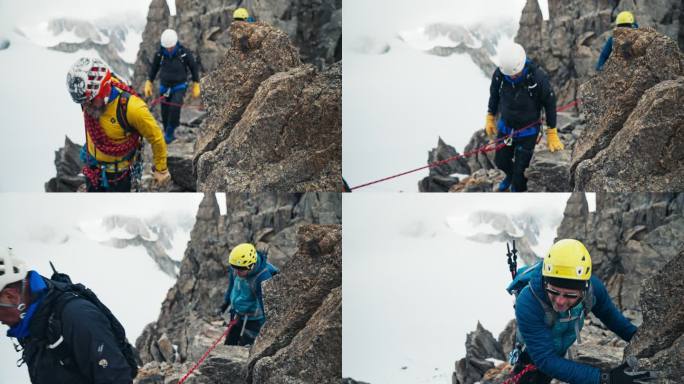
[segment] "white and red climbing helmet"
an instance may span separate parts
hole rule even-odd
[[[93,58],[83,57],[76,61],[72,66],[67,74],[67,86],[70,94],[75,103],[82,104],[99,97],[103,98],[106,97],[111,89],[111,80],[112,74],[110,68],[101,60],[97,58]]]
[[[19,259],[15,258],[11,249],[12,248],[4,248],[0,249],[0,290],[4,289],[8,285],[22,280],[26,277],[27,271],[23,262]]]
[[[524,48],[519,44],[513,43],[504,45],[501,50],[499,56],[499,68],[504,75],[511,76],[515,75],[523,71],[526,60],[526,54]]]

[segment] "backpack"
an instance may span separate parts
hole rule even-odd
[[[178,49],[178,53],[177,55],[183,65],[187,68],[187,64],[185,60],[185,55],[186,57],[187,53],[182,45],[179,45]],[[161,47],[160,48],[158,52],[158,55],[160,55],[160,61],[159,65],[160,69],[163,66],[164,62],[167,57],[165,53],[164,52],[165,48]]]
[[[61,317],[63,310],[67,303],[79,298],[84,299],[96,306],[105,317],[109,320],[113,334],[122,353],[131,369],[131,379],[136,378],[138,371],[138,367],[142,362],[135,348],[130,344],[125,335],[125,330],[118,320],[105,305],[101,302],[93,291],[81,284],[73,284],[69,276],[65,274],[56,272],[53,265],[52,287],[63,294],[57,299],[49,317],[48,326],[47,337],[49,344],[48,348],[58,355],[60,364],[67,365],[70,360],[71,354],[63,343]]]
[[[530,96],[537,104],[537,106],[541,106],[542,104],[540,88],[536,76],[536,74],[538,67],[535,63],[528,59],[526,63],[527,69],[527,73],[524,79],[520,84],[526,87]],[[499,74],[498,79],[499,95],[500,99],[502,95],[502,91],[504,80],[504,75],[500,71],[500,69],[496,68]]]
[[[509,284],[506,290],[517,299],[520,292],[527,286],[529,286],[531,292],[535,298],[540,304],[544,311],[545,323],[547,327],[551,328],[557,319],[558,315],[551,306],[538,297],[531,285],[531,278],[535,271],[540,271],[544,262],[540,261],[531,266],[525,266],[518,269],[513,281]],[[588,317],[595,302],[592,285],[590,284],[581,302],[585,317]],[[577,340],[581,343],[581,338],[579,334],[579,329],[576,329]]]

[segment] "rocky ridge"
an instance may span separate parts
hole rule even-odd
[[[229,7],[218,7],[210,2],[202,4],[202,16],[198,16],[197,4],[185,2],[178,4],[175,20],[189,20],[179,31],[180,36],[191,36],[198,31],[206,31],[202,45],[193,47],[191,37],[188,47],[199,51],[206,74],[200,84],[203,90],[201,105],[189,98],[181,116],[181,125],[177,130],[177,140],[168,146],[168,167],[174,182],[161,188],[151,181],[150,160],[146,165],[142,183],[144,191],[251,191],[272,190],[297,192],[310,191],[335,191],[341,188],[341,63],[327,63],[323,72],[312,65],[302,63],[300,53],[286,33],[262,21],[229,23],[226,15],[233,14]],[[159,33],[166,27],[169,18],[166,2],[154,0],[151,5],[136,68],[136,84],[140,90],[150,64],[145,62],[156,50]],[[58,178],[45,186],[48,191],[70,190],[78,176],[72,157],[73,148],[67,147],[57,154]],[[145,159],[151,159],[151,149],[146,144]],[[158,107],[152,107],[153,113],[158,114]],[[187,31],[182,28],[196,28]]]
[[[559,137],[566,147],[562,151],[551,153],[546,149],[546,137],[542,136],[535,149],[535,153],[526,174],[529,192],[585,191],[609,191],[616,192],[681,190],[684,177],[684,157],[680,149],[684,142],[684,136],[680,134],[682,123],[681,109],[684,80],[684,58],[675,40],[648,27],[637,29],[621,29],[614,32],[614,51],[601,73],[584,76],[584,84],[574,79],[576,90],[566,91],[573,97],[561,97],[563,87],[558,92],[558,107],[570,107],[567,111],[559,113],[558,124]],[[491,191],[503,177],[503,173],[494,170],[493,152],[481,153],[467,159],[470,177],[459,178],[458,183],[450,174],[462,172],[462,168],[445,166],[436,174],[431,174],[419,183],[421,191]],[[464,153],[485,146],[488,141],[482,130],[477,130],[464,150]],[[445,150],[443,145],[438,143],[437,151],[445,155],[459,153]],[[564,79],[551,77],[552,85],[557,89]],[[529,21],[524,10],[521,26]],[[541,65],[552,73],[543,58]],[[577,98],[578,106],[570,104]]]
[[[227,216],[221,216],[213,193],[206,195],[200,206],[187,250],[181,265],[178,282],[169,290],[158,320],[145,328],[136,345],[145,364],[135,383],[146,384],[175,382],[191,367],[224,331],[223,321],[215,316],[215,309],[222,303],[227,281],[227,253],[232,246],[245,241],[256,242],[257,248],[268,251],[270,261],[280,268],[281,273],[263,285],[266,310],[268,320],[252,348],[219,345],[186,384],[280,382],[286,377],[292,382],[339,382],[341,370],[341,198],[339,194],[328,193],[286,194],[264,193],[227,195]],[[312,355],[317,356],[317,370],[301,369],[311,363]]]

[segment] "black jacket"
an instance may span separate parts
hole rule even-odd
[[[555,129],[557,123],[556,106],[556,98],[545,72],[531,61],[526,62],[527,74],[524,80],[517,84],[513,84],[506,80],[498,67],[493,74],[490,89],[490,96],[488,106],[488,112],[495,115],[499,112],[506,125],[514,129],[520,129],[540,119],[541,108],[545,110],[547,125]]]
[[[68,300],[65,293],[55,290],[52,281],[45,279],[49,289],[30,321],[29,327],[30,337],[18,340],[24,349],[23,358],[28,367],[32,384],[132,384],[131,369],[122,353],[112,332],[109,320],[95,305],[83,298],[72,299],[65,304],[61,316],[61,329],[48,333],[48,327],[55,324],[50,319],[54,308],[60,300]],[[57,340],[48,340],[48,334],[62,335],[63,341],[52,349],[47,347],[56,344]]]
[[[187,49],[179,44],[174,54],[170,58],[165,52],[163,47],[155,54],[149,74],[149,80],[153,82],[158,72],[161,70],[160,78],[161,84],[167,87],[171,87],[181,83],[187,82],[188,74],[188,69],[192,77],[192,81],[199,82],[199,75],[198,66],[191,52]]]

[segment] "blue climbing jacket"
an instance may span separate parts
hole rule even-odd
[[[596,70],[601,71],[606,62],[610,56],[612,52],[613,42],[613,38],[614,37],[610,36],[604,45],[600,54],[598,61],[596,65]],[[638,28],[638,24],[634,22],[632,28]]]
[[[257,262],[245,279],[237,276],[233,268],[229,268],[229,283],[228,288],[224,296],[224,301],[231,306],[230,310],[231,314],[236,314],[248,320],[252,320],[264,322],[265,316],[261,283],[275,276],[279,271],[277,268],[268,262],[266,253],[257,251]]]
[[[508,289],[509,293],[517,293],[515,308],[517,327],[517,338],[539,370],[552,377],[571,384],[600,383],[600,369],[568,360],[563,357],[571,345],[577,340],[587,313],[591,312],[611,330],[623,339],[629,341],[637,330],[622,314],[612,302],[603,283],[595,275],[590,278],[590,287],[582,302],[564,313],[556,313],[553,309],[544,288],[541,271],[542,263],[540,262],[532,266],[521,268]]]

